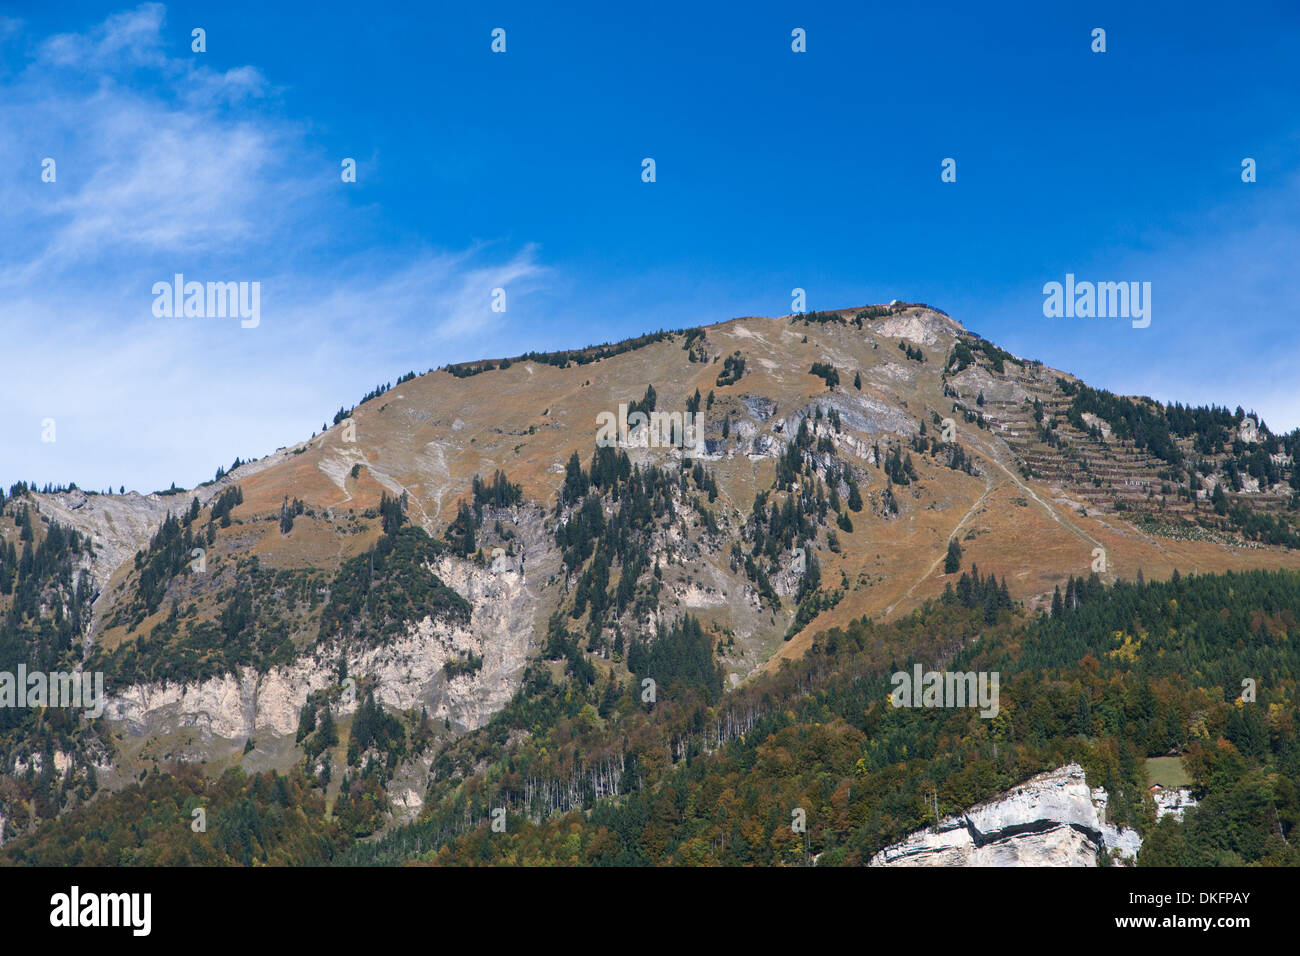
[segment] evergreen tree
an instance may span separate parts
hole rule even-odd
[[[960,570],[962,555],[962,550],[960,545],[955,537],[949,540],[944,566],[944,574],[953,574]]]

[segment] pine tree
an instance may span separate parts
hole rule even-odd
[[[945,574],[952,574],[957,572],[961,568],[962,550],[960,545],[954,536],[949,542],[944,567]]]

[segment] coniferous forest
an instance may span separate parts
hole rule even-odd
[[[1300,575],[1284,572],[1178,576],[1166,582],[1104,586],[1094,578],[1071,578],[1052,614],[1030,615],[1009,600],[1004,584],[971,567],[941,597],[895,623],[861,621],[820,634],[807,656],[720,698],[698,625],[687,617],[628,655],[634,676],[657,654],[682,678],[658,682],[658,700],[647,702],[635,677],[602,681],[576,667],[557,679],[538,662],[511,703],[487,724],[440,750],[432,768],[426,807],[415,822],[362,840],[379,823],[364,801],[381,799],[384,761],[357,761],[346,810],[327,815],[319,781],[307,773],[245,775],[237,769],[209,781],[194,767],[159,773],[62,815],[33,835],[5,846],[2,858],[10,863],[375,863],[640,865],[662,863],[854,865],[941,815],[962,809],[1043,770],[1076,760],[1109,795],[1111,819],[1144,835],[1138,865],[1296,865],[1295,828],[1300,821],[1299,650]],[[967,709],[896,709],[889,702],[889,674],[919,664],[1001,672],[1001,711],[990,721]],[[428,719],[389,720],[367,700],[352,728],[352,754],[379,754],[429,746]],[[1144,760],[1180,754],[1200,802],[1182,822],[1154,821]],[[174,814],[202,802],[224,825],[198,838],[174,826]],[[788,820],[796,808],[807,813],[807,833],[793,833]],[[505,807],[506,832],[492,833],[490,812]],[[1254,700],[1242,700],[1247,677],[1258,690]],[[310,720],[303,733],[321,733],[314,708]],[[553,635],[558,655],[569,638]]]

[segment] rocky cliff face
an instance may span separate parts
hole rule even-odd
[[[1098,849],[1117,850],[1121,859],[1134,859],[1142,842],[1136,832],[1105,823],[1105,792],[1090,791],[1082,767],[1072,764],[1035,777],[1008,792],[958,815],[944,818],[936,827],[921,831],[873,856],[871,866],[1095,866]]]
[[[70,491],[31,497],[37,508],[43,515],[89,537],[93,543],[93,551],[81,564],[91,576],[96,592],[103,591],[114,571],[148,543],[169,512],[188,506],[192,497],[199,496],[199,490],[183,496],[140,495],[134,492],[123,495],[91,495],[75,489]]]
[[[474,605],[470,621],[466,627],[426,618],[412,625],[401,639],[378,647],[331,643],[285,666],[260,674],[250,668],[200,682],[138,684],[111,695],[105,711],[108,719],[124,723],[131,736],[144,737],[181,728],[194,728],[202,741],[295,736],[301,707],[311,692],[338,684],[338,660],[346,660],[348,674],[375,679],[377,700],[399,710],[427,708],[431,717],[448,719],[462,729],[475,729],[506,704],[519,685],[533,636],[536,597],[518,568],[502,567],[495,571],[445,556],[432,571]],[[448,661],[472,655],[483,658],[480,670],[448,679],[443,667]],[[338,709],[342,716],[356,710],[356,699]]]

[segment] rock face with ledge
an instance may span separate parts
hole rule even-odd
[[[998,797],[951,817],[875,854],[868,865],[877,866],[1095,866],[1098,849],[1115,850],[1122,860],[1133,860],[1142,844],[1136,831],[1105,823],[1106,793],[1089,790],[1082,767],[1072,764],[1034,777]]]
[[[508,702],[520,685],[533,635],[537,596],[525,583],[524,573],[513,567],[495,572],[444,555],[431,570],[473,605],[472,616],[467,626],[426,618],[408,626],[406,635],[381,646],[367,647],[335,642],[261,675],[251,668],[197,682],[167,682],[133,685],[109,696],[104,713],[134,737],[146,737],[180,728],[195,728],[202,741],[294,736],[307,694],[337,684],[337,659],[345,656],[349,673],[374,679],[378,701],[397,710],[426,708],[434,720],[448,719],[465,730],[480,727]],[[483,661],[478,671],[448,679],[443,667],[449,660],[471,654]],[[358,707],[356,700],[335,707],[336,717],[352,713]]]

